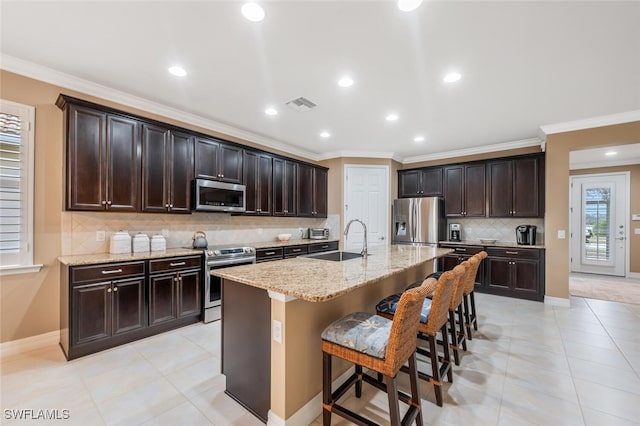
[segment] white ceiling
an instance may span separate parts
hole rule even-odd
[[[400,12],[393,1],[263,1],[267,19],[257,24],[245,20],[240,13],[241,2],[217,1],[179,2],[157,1],[61,2],[1,1],[1,50],[4,69],[48,67],[32,74],[52,76],[51,69],[84,80],[81,87],[89,87],[87,80],[180,111],[206,127],[243,135],[262,143],[319,159],[342,154],[388,156],[407,162],[452,151],[475,149],[517,141],[530,144],[538,136],[540,126],[640,110],[640,2],[556,2],[490,2],[426,1],[413,13]],[[302,95],[319,106],[309,112],[296,112],[283,104]],[[168,74],[167,68],[177,62],[186,68],[188,76],[181,79]],[[442,78],[449,70],[458,70],[463,78],[455,84],[444,84]],[[348,72],[356,83],[349,89],[337,87],[337,79]],[[271,104],[281,111],[273,118],[262,112]],[[383,119],[391,110],[401,117],[393,124]],[[323,129],[333,134],[327,141],[318,137]],[[419,144],[412,141],[417,133],[427,138]]]

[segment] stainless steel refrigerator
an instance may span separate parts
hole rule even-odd
[[[444,207],[444,199],[436,197],[426,197],[422,198],[409,198],[397,199],[393,201],[392,222],[392,244],[437,245],[439,241],[446,240],[446,221]]]

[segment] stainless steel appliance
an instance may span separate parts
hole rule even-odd
[[[392,218],[392,244],[437,245],[438,242],[446,239],[446,224],[444,208],[444,199],[436,197],[426,197],[422,198],[406,198],[394,200]]]
[[[449,224],[449,241],[456,242],[460,242],[461,240],[461,225],[458,223],[453,223]]]
[[[329,228],[309,228],[308,234],[308,238],[311,239],[328,239],[329,237]]]
[[[537,227],[533,225],[520,225],[515,228],[516,232],[516,236],[517,244],[522,245],[536,245],[536,237]]]
[[[204,249],[205,260],[204,293],[204,322],[206,323],[221,319],[221,278],[210,275],[212,270],[227,267],[255,263],[256,259],[256,251],[254,247],[234,246],[215,246]]]
[[[244,212],[246,208],[246,189],[245,185],[233,184],[204,179],[195,179],[192,183],[192,210],[201,211],[226,212]]]

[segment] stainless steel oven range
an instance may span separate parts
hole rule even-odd
[[[221,319],[221,278],[210,275],[212,270],[227,267],[255,263],[256,259],[256,253],[255,248],[251,247],[237,246],[230,246],[211,246],[204,250],[205,258],[204,295],[204,322],[206,323]]]

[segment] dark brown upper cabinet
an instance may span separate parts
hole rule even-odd
[[[274,204],[273,211],[273,216],[296,216],[297,212],[296,206],[297,184],[296,180],[297,172],[296,163],[287,159],[277,158],[273,158],[273,200]]]
[[[485,163],[472,163],[470,164],[464,164],[448,166],[444,167],[444,187],[445,209],[447,217],[485,217]]]
[[[190,189],[193,171],[193,136],[150,123],[142,123],[142,211],[149,212],[190,213]]]
[[[521,158],[496,160],[487,162],[488,172],[488,179],[489,217],[541,217],[545,214],[543,206],[544,200],[543,182],[544,170],[544,157],[536,155]]]
[[[244,150],[244,183],[246,187],[246,207],[245,214],[252,215],[272,215],[273,174],[273,157],[267,154],[253,151]]]
[[[297,215],[303,217],[327,217],[328,210],[327,206],[328,186],[328,174],[327,169],[312,166],[301,163],[297,165],[298,196],[297,205]]]
[[[418,197],[443,196],[443,167],[430,167],[428,168],[403,171],[399,171],[398,176],[399,189],[398,194],[399,198]]]
[[[214,139],[195,137],[195,177],[209,179],[218,180],[231,183],[241,183],[243,176],[243,156],[244,150],[236,146],[223,143]]]
[[[67,138],[66,161],[66,210],[86,210],[137,211],[139,207],[140,140],[138,122],[131,118],[99,111],[84,106],[68,103],[66,98],[60,97],[57,103],[65,112]]]

